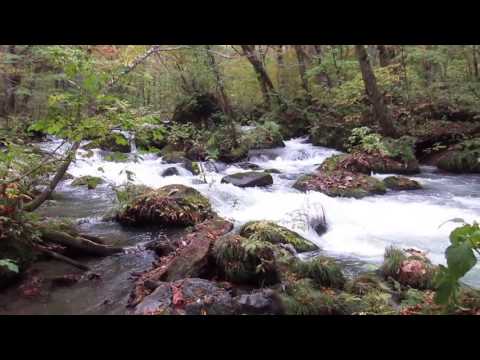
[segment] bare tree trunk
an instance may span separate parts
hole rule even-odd
[[[379,58],[379,62],[381,67],[385,67],[389,65],[390,64],[390,60],[388,52],[385,45],[377,45],[377,47]]]
[[[7,115],[15,113],[16,109],[16,95],[15,93],[17,88],[21,81],[21,76],[17,72],[17,61],[15,58],[12,62],[13,71],[5,76],[5,106],[4,113]],[[16,45],[9,45],[8,48],[7,53],[14,56],[16,55]]]
[[[310,92],[308,84],[308,80],[306,74],[305,52],[304,51],[301,45],[294,45],[294,47],[296,54],[298,63],[300,79],[301,79],[302,87],[304,90],[306,94],[307,98],[310,98]]]
[[[477,52],[477,45],[473,45],[472,49],[473,61],[473,71],[475,80],[479,80],[479,70]]]
[[[214,56],[211,52],[210,45],[205,45],[208,60],[216,81],[217,89],[221,99],[221,104],[223,108],[224,113],[227,115],[233,141],[236,146],[238,144],[234,120],[234,116],[229,99],[225,91],[223,79],[217,64]]]
[[[273,95],[278,103],[278,94],[276,94],[273,84],[255,50],[255,45],[241,45],[243,53],[247,58],[253,67],[260,85],[265,104],[269,110],[272,104],[272,97]]]
[[[46,189],[40,194],[32,201],[24,206],[23,210],[28,211],[34,211],[39,207],[47,200],[64,176],[74,158],[77,151],[80,145],[80,141],[76,141],[72,146],[64,162],[57,170],[54,177]]]
[[[280,93],[281,92],[285,89],[284,68],[285,70],[284,55],[284,46],[282,45],[278,45],[274,47],[276,51],[277,71],[277,82]]]
[[[373,107],[376,120],[379,122],[382,132],[385,136],[398,137],[398,133],[394,125],[390,114],[386,106],[382,95],[377,85],[376,78],[372,68],[368,59],[368,56],[363,45],[355,45],[355,48],[366,90],[367,95]]]

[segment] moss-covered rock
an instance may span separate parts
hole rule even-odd
[[[97,186],[104,183],[104,180],[98,177],[90,176],[84,176],[77,178],[73,181],[71,185],[74,186],[87,186],[88,189],[91,190],[95,189]]]
[[[396,248],[392,246],[386,249],[384,257],[384,262],[381,268],[381,272],[385,278],[391,278],[397,281],[402,285],[422,290],[425,289],[434,289],[434,278],[438,271],[438,267],[433,265],[424,253],[413,249],[403,250]]]
[[[130,153],[131,149],[129,141],[123,134],[117,133],[112,133],[102,138],[94,140],[88,144],[83,147],[85,150],[89,150],[99,148],[105,151],[117,152],[124,153]]]
[[[318,191],[332,197],[351,197],[359,199],[368,196],[385,194],[386,188],[383,182],[373,177],[362,174],[338,170],[340,171],[324,172],[318,171],[313,174],[300,177],[293,186],[296,189],[302,191]]]
[[[213,250],[213,254],[217,265],[226,280],[236,283],[243,284],[250,284],[258,286],[269,285],[280,282],[280,275],[276,261],[274,245],[270,243],[253,239],[246,238],[239,235],[228,234],[216,241]]]
[[[417,181],[400,176],[392,176],[388,177],[383,180],[387,188],[394,190],[413,190],[422,189],[422,186]]]
[[[129,158],[125,153],[118,152],[114,152],[106,155],[104,158],[105,161],[120,163],[128,162]]]
[[[321,146],[331,148],[342,151],[346,151],[346,144],[351,133],[352,127],[345,126],[345,124],[340,124],[337,122],[327,122],[323,121],[315,124],[311,129],[309,134],[311,143],[316,146]]]
[[[161,151],[162,162],[169,164],[178,164],[193,173],[197,175],[198,168],[194,166],[194,162],[193,162],[186,157],[184,152],[182,151],[175,150],[168,146],[167,146]]]
[[[258,126],[253,129],[246,132],[243,136],[244,141],[248,142],[251,149],[267,149],[280,147],[284,147],[283,137],[281,132],[280,127],[277,123],[270,121]]]
[[[242,226],[240,231],[240,235],[247,238],[252,238],[268,242],[274,244],[289,244],[293,246],[297,252],[313,251],[318,249],[317,246],[301,236],[297,233],[290,230],[284,227],[268,221],[251,221]]]
[[[338,262],[331,258],[321,256],[308,261],[300,261],[296,263],[295,270],[296,273],[303,277],[312,279],[317,287],[323,287],[339,289],[343,289],[346,283],[346,279],[343,273],[342,268]]]
[[[212,215],[211,207],[209,201],[195,189],[182,185],[168,185],[157,190],[149,191],[135,198],[124,206],[124,208],[117,214],[116,218],[120,223],[137,226],[144,225],[179,226],[189,226],[203,221]]]
[[[457,173],[480,173],[480,138],[475,138],[463,142],[450,148],[443,156],[441,156],[437,163],[437,167],[442,170]]]
[[[273,184],[273,179],[271,175],[267,173],[261,172],[256,172],[250,171],[252,172],[237,173],[226,176],[222,178],[221,183],[225,183],[234,185],[238,187],[244,188],[251,187],[259,187],[268,186]]]
[[[143,150],[160,149],[167,145],[167,131],[165,127],[161,125],[152,125],[148,124],[140,127],[135,131],[135,141],[138,148]]]

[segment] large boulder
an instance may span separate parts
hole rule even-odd
[[[413,190],[422,189],[422,187],[419,182],[416,181],[405,177],[399,176],[391,176],[386,178],[382,181],[385,183],[386,187],[392,190]]]
[[[165,177],[172,176],[178,176],[179,174],[179,172],[177,168],[175,167],[169,167],[162,172],[161,176]]]
[[[261,187],[268,186],[273,184],[273,179],[271,175],[267,173],[261,172],[255,172],[251,171],[253,172],[238,173],[226,176],[220,182],[234,185],[238,187],[246,188],[247,187]]]
[[[262,241],[269,242],[273,244],[289,244],[293,246],[297,252],[315,251],[319,248],[317,246],[301,236],[299,234],[284,227],[268,221],[251,221],[242,226],[240,231],[240,235],[246,238],[252,238]]]
[[[119,133],[112,133],[102,138],[91,141],[91,142],[83,147],[85,150],[89,150],[99,148],[105,151],[117,152],[124,153],[128,153],[131,151],[131,147],[127,138],[123,134]]]
[[[450,148],[437,162],[437,167],[442,170],[455,173],[480,173],[480,138],[475,138],[477,139],[468,140]]]
[[[153,293],[149,295],[136,307],[135,314],[140,315],[227,315],[236,313],[236,305],[228,291],[220,287],[215,283],[207,280],[196,278],[189,278],[173,282],[160,284]]]
[[[274,291],[270,289],[262,289],[264,290],[255,291],[249,294],[243,294],[238,296],[233,300],[236,302],[239,314],[266,315],[274,315],[279,314],[281,310],[278,297]]]
[[[425,289],[434,289],[434,279],[438,271],[438,267],[432,264],[423,252],[413,249],[402,250],[392,246],[386,249],[384,257],[384,261],[380,270],[385,278],[392,278],[397,281],[402,285],[422,290]]]
[[[146,225],[177,226],[190,226],[203,221],[212,215],[211,207],[208,199],[203,196],[195,189],[182,185],[169,185],[152,191],[148,191],[136,197],[125,205],[123,209],[116,215],[116,220],[123,224],[137,226]]]
[[[313,174],[303,176],[298,179],[293,186],[296,189],[303,192],[310,191],[318,191],[332,197],[351,197],[359,199],[368,196],[385,194],[386,188],[383,182],[373,177],[362,174],[345,171],[336,170],[331,172],[324,172],[318,171]]]

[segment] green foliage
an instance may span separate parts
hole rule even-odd
[[[15,273],[19,273],[19,268],[17,263],[16,262],[16,261],[9,259],[0,259],[0,267],[4,267],[6,268],[10,271]]]
[[[441,266],[438,274],[436,278],[437,292],[434,300],[439,304],[448,307],[452,307],[458,303],[458,295],[460,288],[460,284],[459,280],[463,277],[476,265],[477,261],[474,251],[479,253],[480,245],[480,227],[478,223],[474,222],[473,224],[466,224],[454,230],[450,235],[450,240],[451,244],[446,250],[445,254],[447,262],[447,267]]]
[[[379,153],[383,156],[395,159],[399,159],[406,162],[416,159],[414,151],[415,138],[408,136],[403,136],[398,139],[387,138],[377,133],[375,133],[368,127],[360,127],[352,130],[351,135],[348,140],[348,149],[350,152],[357,148],[365,152],[374,154]]]
[[[317,286],[341,289],[344,287],[346,280],[344,276],[340,265],[332,259],[324,257],[318,257],[312,260],[304,262],[298,262],[296,270],[301,276],[311,278]]]

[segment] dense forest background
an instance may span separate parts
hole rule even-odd
[[[44,244],[51,242],[108,255],[120,250],[91,244],[88,235],[68,237],[46,225],[36,212],[50,197],[67,173],[79,150],[109,149],[111,161],[122,162],[131,149],[131,139],[124,133],[133,134],[139,154],[158,154],[174,163],[189,161],[192,172],[203,174],[202,161],[233,163],[244,160],[250,150],[281,146],[283,140],[307,136],[313,145],[336,149],[350,155],[322,165],[323,175],[299,181],[297,188],[304,191],[317,190],[332,196],[360,197],[385,191],[365,175],[374,172],[409,174],[419,172],[419,163],[432,165],[443,171],[466,174],[480,173],[480,77],[478,45],[94,45],[0,45],[0,240],[15,242],[15,246],[7,245],[0,255],[0,271],[17,273],[31,262],[31,246],[52,257],[76,263]],[[474,267],[480,240],[477,223],[465,226],[452,237],[452,248],[446,253],[449,267],[442,267],[436,300],[450,305],[457,300],[458,280]],[[50,138],[61,139],[68,148],[65,152],[38,150],[37,144]],[[88,188],[96,188],[96,178],[85,178]],[[255,131],[245,135],[240,127],[256,127]],[[127,174],[133,180],[136,174]]]

